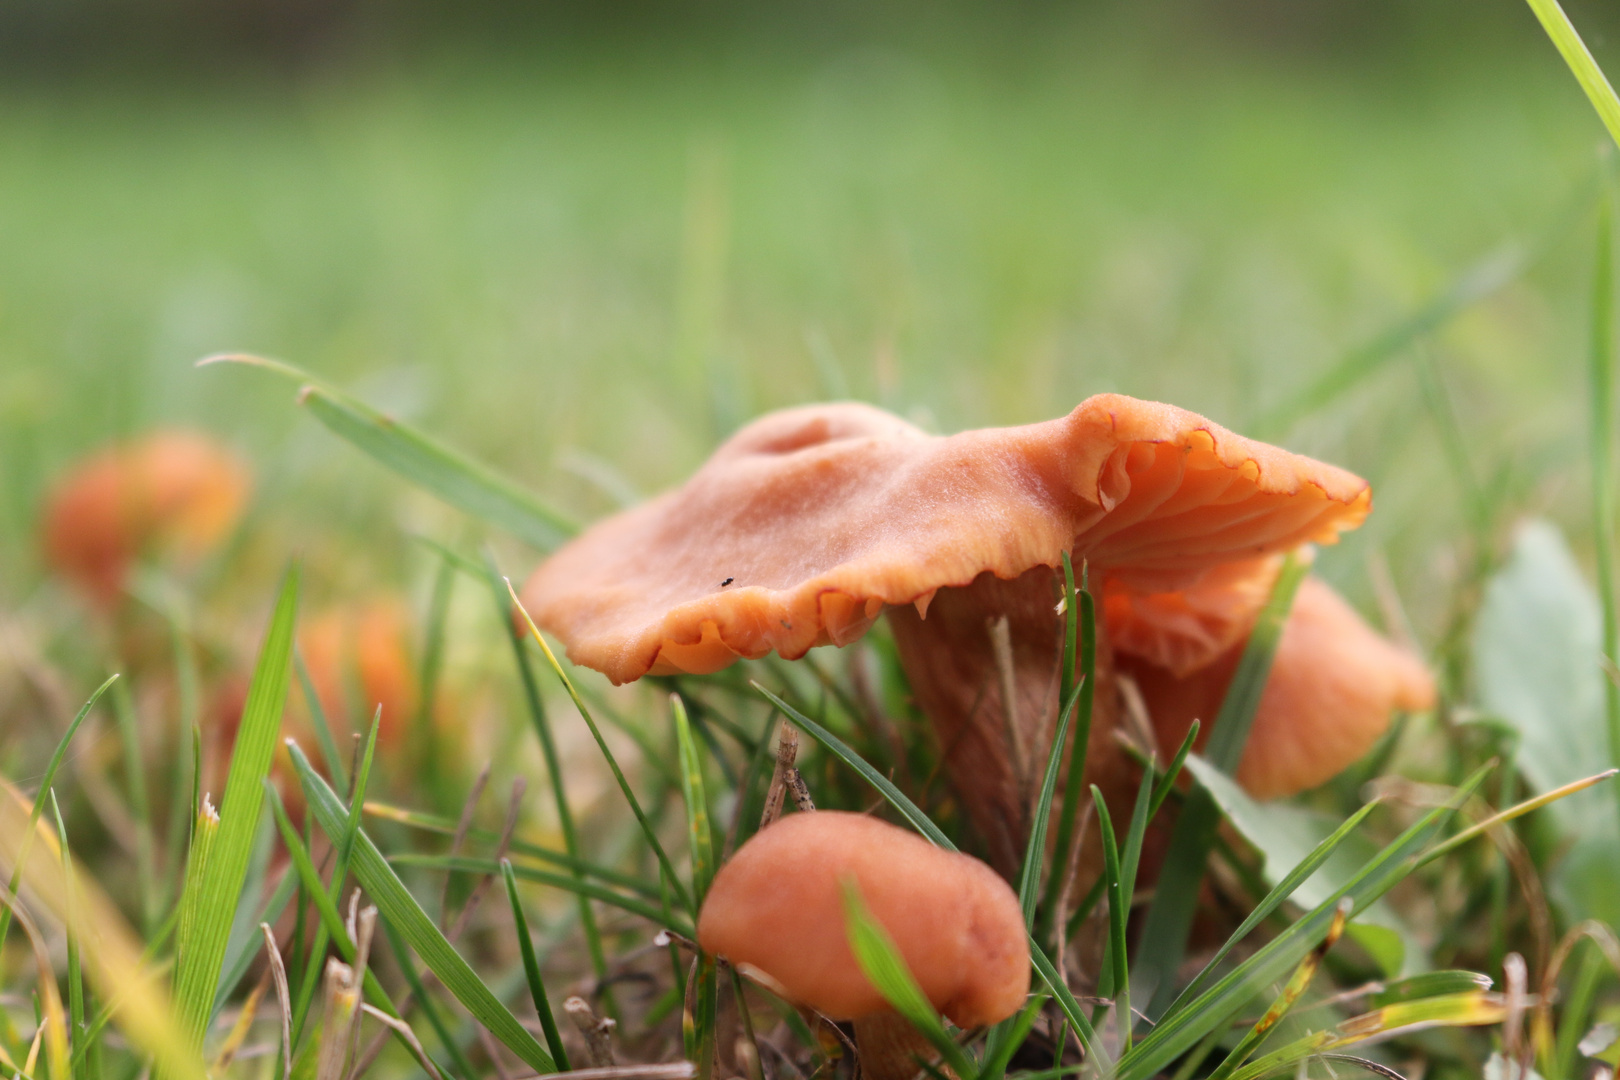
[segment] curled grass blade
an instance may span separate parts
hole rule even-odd
[[[556,1072],[555,1062],[455,950],[409,892],[362,828],[355,833],[350,869],[371,898],[392,930],[398,933],[472,1016],[504,1045],[539,1073]],[[314,817],[327,836],[335,839],[345,833],[348,819],[343,803],[314,769],[296,744],[289,741],[288,747]]]
[[[405,479],[477,519],[499,527],[542,551],[549,551],[579,530],[577,524],[513,481],[408,424],[377,411],[356,398],[323,383],[293,365],[250,355],[232,354],[207,357],[198,366],[225,362],[243,364],[267,370],[302,384],[297,400],[323,425]]]

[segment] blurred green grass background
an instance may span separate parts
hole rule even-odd
[[[1522,3],[1432,0],[1422,4],[1181,0],[1153,5],[672,6],[407,9],[264,9],[204,26],[184,3],[145,8],[81,1],[57,12],[25,4],[10,12],[0,87],[0,602],[38,600],[37,510],[52,475],[87,448],[162,423],[219,431],[250,457],[261,479],[246,543],[271,568],[296,549],[312,559],[314,589],[402,581],[413,531],[444,534],[463,527],[300,416],[283,387],[249,371],[192,369],[201,355],[243,349],[294,361],[506,470],[585,519],[610,509],[617,481],[645,494],[681,479],[730,428],[767,408],[847,394],[886,405],[940,430],[1046,419],[1105,389],[1170,401],[1249,433],[1270,409],[1507,244],[1542,252],[1527,272],[1321,410],[1270,436],[1373,479],[1379,506],[1366,530],[1324,558],[1324,571],[1366,603],[1366,559],[1384,552],[1425,638],[1439,635],[1466,525],[1466,475],[1520,509],[1549,510],[1584,532],[1584,365],[1592,187],[1602,130]],[[1466,473],[1447,453],[1413,361],[1431,362],[1459,426]],[[1570,11],[1611,70],[1613,12],[1576,5]]]

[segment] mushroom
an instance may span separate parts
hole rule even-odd
[[[755,834],[718,871],[701,908],[697,929],[700,946],[747,971],[788,1000],[836,1020],[855,1020],[863,1067],[869,1073],[911,1075],[910,1053],[925,1046],[903,1036],[908,1028],[861,970],[848,941],[843,889],[853,883],[872,917],[885,929],[927,1000],[960,1028],[992,1024],[1016,1014],[1027,996],[1031,967],[1023,914],[1015,893],[993,869],[971,856],[938,848],[911,832],[862,814],[821,810],[790,815]]]
[[[935,437],[884,411],[850,402],[772,412],[740,430],[682,487],[595,524],[540,566],[524,587],[525,606],[565,644],[570,658],[622,684],[648,674],[705,673],[774,651],[792,660],[818,645],[859,639],[885,607],[918,703],[935,724],[952,782],[997,868],[1010,876],[1021,861],[1040,757],[1031,750],[1049,745],[1056,717],[1061,641],[1056,568],[1065,553],[1087,561],[1104,608],[1097,674],[1099,690],[1112,685],[1109,634],[1118,634],[1121,650],[1186,676],[1215,661],[1245,639],[1275,577],[1281,555],[1357,527],[1370,509],[1369,485],[1346,471],[1234,434],[1200,416],[1171,406],[1108,394],[1091,397],[1063,419]],[[1098,692],[1088,773],[1109,791],[1127,772],[1117,767],[1113,694]],[[1330,775],[1350,759],[1338,757],[1321,765]]]
[[[1314,577],[1303,580],[1279,642],[1236,777],[1250,793],[1261,799],[1282,796],[1319,785],[1366,752],[1386,730],[1392,710],[1417,711],[1433,708],[1436,692],[1432,677],[1417,658],[1375,633],[1331,587]],[[1127,655],[1116,642],[1118,669],[1135,680],[1151,715],[1162,752],[1169,753],[1181,742],[1195,717],[1212,717],[1219,708],[1245,644],[1239,640],[1212,661],[1184,673],[1139,655]]]
[[[130,566],[147,547],[171,548],[183,557],[197,558],[222,540],[238,520],[251,484],[247,468],[213,438],[195,432],[159,431],[126,445],[103,450],[81,463],[56,485],[45,507],[43,544],[48,562],[104,607],[112,607],[121,592]]]

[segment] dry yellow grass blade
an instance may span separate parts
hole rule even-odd
[[[87,972],[102,999],[116,1006],[114,1022],[130,1041],[154,1059],[162,1073],[176,1080],[207,1080],[201,1057],[189,1050],[172,1013],[168,985],[142,961],[140,943],[109,899],[82,872],[74,873],[71,886],[59,856],[51,850],[55,844],[29,844],[29,802],[10,784],[0,780],[6,797],[0,797],[0,863],[8,875],[21,863],[23,886],[32,908],[61,922],[72,904]]]

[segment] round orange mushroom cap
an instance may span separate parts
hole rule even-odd
[[[1281,797],[1319,785],[1365,754],[1387,729],[1392,711],[1432,709],[1436,696],[1435,681],[1419,659],[1376,633],[1330,586],[1315,578],[1307,578],[1301,585],[1277,647],[1268,681],[1258,706],[1236,778],[1256,798]],[[1120,651],[1115,664],[1137,681],[1164,752],[1173,754],[1195,717],[1208,722],[1217,712],[1241,655],[1242,641],[1213,663],[1185,675]]]
[[[91,456],[57,484],[44,511],[44,546],[48,560],[60,572],[106,605],[115,601],[131,564],[144,549],[157,544],[189,558],[200,555],[222,540],[238,520],[252,483],[245,465],[212,437],[194,432],[162,431]]]
[[[1030,425],[933,437],[883,410],[848,402],[771,413],[733,435],[683,487],[594,525],[543,563],[524,587],[524,601],[539,623],[563,640],[570,658],[623,683],[650,673],[707,672],[773,651],[794,659],[820,643],[846,644],[862,635],[886,605],[915,604],[922,613],[938,589],[966,586],[982,573],[1009,580],[1035,568],[1057,566],[1066,551],[1133,589],[1166,592],[1193,584],[1212,567],[1335,539],[1361,522],[1371,505],[1367,483],[1344,471],[1234,434],[1201,416],[1170,406],[1109,394],[1090,397],[1065,418]]]
[[[697,936],[703,949],[762,972],[788,999],[841,1021],[893,1011],[863,974],[849,946],[843,902],[844,882],[853,880],[870,914],[885,928],[928,1000],[961,1028],[978,1027],[1008,1018],[1024,1004],[1030,979],[1030,956],[1020,904],[1009,886],[987,865],[966,855],[937,848],[918,835],[864,815],[834,811],[791,814],[764,829],[743,845],[716,875],[700,913]]]

